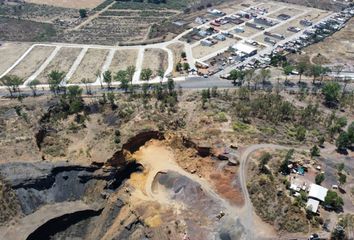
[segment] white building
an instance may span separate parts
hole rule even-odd
[[[324,201],[325,198],[327,194],[328,190],[328,189],[316,184],[311,184],[310,187],[309,193],[308,197],[316,199],[320,201]]]
[[[306,206],[307,209],[315,213],[317,213],[319,205],[319,203],[324,201],[328,191],[328,189],[316,184],[311,184],[308,196],[308,200]]]
[[[253,47],[249,45],[247,45],[243,43],[238,43],[234,45],[231,47],[237,51],[239,51],[249,56],[253,56],[253,55],[257,54],[257,48]]]

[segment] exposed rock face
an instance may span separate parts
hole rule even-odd
[[[122,149],[116,152],[112,157],[112,158],[108,159],[107,163],[112,166],[116,166],[121,164],[125,162],[127,152],[128,152],[132,153],[136,151],[147,142],[152,139],[156,139],[160,140],[164,139],[164,134],[158,131],[145,131],[147,132],[142,132],[132,137],[124,144],[123,143]]]

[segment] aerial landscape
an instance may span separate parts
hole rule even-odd
[[[0,0],[0,240],[209,240],[297,239],[302,240],[354,240],[354,0],[27,0]]]

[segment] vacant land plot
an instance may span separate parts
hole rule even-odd
[[[18,43],[4,43],[0,48],[0,54],[1,58],[0,65],[0,75],[8,69],[11,65],[15,63],[18,58],[30,47],[30,44]]]
[[[53,70],[63,71],[63,72],[67,73],[70,69],[81,50],[80,48],[71,48],[67,47],[69,48],[61,48],[57,54],[47,67],[44,70],[37,78],[39,81],[44,83],[47,82],[47,75]]]
[[[174,64],[176,64],[180,62],[182,58],[181,57],[182,52],[185,52],[185,49],[183,44],[179,43],[175,43],[168,46],[168,48],[172,50],[174,58]],[[179,76],[179,72],[175,72],[175,66],[173,69],[173,76]]]
[[[244,32],[238,33],[235,34],[242,37],[250,37],[254,35],[255,34],[259,33],[262,30],[258,30],[254,28],[246,26],[243,26],[244,30]]]
[[[304,15],[304,19],[305,17],[306,19],[311,21],[315,23],[319,21],[329,15],[330,15],[330,12],[325,11],[316,9],[311,9],[311,10],[308,14]]]
[[[226,38],[226,40],[224,41],[220,41],[216,44],[210,47],[206,46],[199,45],[195,47],[192,49],[194,58],[198,59],[201,58],[202,58],[214,52],[221,50],[230,46],[236,43],[240,39],[230,38]]]
[[[26,2],[32,3],[49,5],[62,7],[69,8],[78,8],[76,9],[85,8],[93,8],[97,6],[103,2],[103,0],[77,0],[73,1],[69,0],[26,0]]]
[[[268,17],[272,18],[277,19],[278,15],[283,14],[289,15],[289,16],[293,17],[305,11],[298,8],[287,7],[285,8],[284,8],[275,12],[274,13],[267,16]]]
[[[33,74],[44,62],[49,56],[54,49],[54,47],[38,46],[37,46],[32,49],[32,51],[8,74],[15,75],[17,75],[25,80]]]
[[[98,49],[89,49],[83,59],[79,66],[70,80],[71,83],[76,83],[80,82],[85,78],[89,80],[90,82],[94,82],[96,79],[95,73],[96,74],[98,70],[101,70],[102,66],[103,65],[105,60],[108,53],[108,50]]]
[[[115,53],[110,66],[109,69],[110,71],[114,73],[120,70],[124,70],[129,66],[135,66],[136,64],[136,60],[138,52],[137,50],[133,49],[129,50],[117,50]]]
[[[260,5],[256,7],[261,8],[263,8],[268,10],[268,12],[272,12],[284,7],[283,5],[274,3],[262,3],[264,4],[260,4]]]
[[[143,68],[148,68],[152,69],[155,74],[156,74],[159,69],[161,69],[166,70],[168,65],[168,57],[167,52],[161,49],[146,49],[144,55]]]
[[[300,24],[300,20],[303,19],[303,16],[300,17],[290,21],[289,23],[282,25],[276,28],[271,31],[272,33],[276,33],[284,35],[286,37],[288,37],[296,33],[287,30],[289,26],[290,27],[297,27],[301,29],[301,30],[305,27]]]

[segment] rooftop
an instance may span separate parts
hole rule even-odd
[[[317,199],[321,201],[325,201],[324,200],[327,194],[328,189],[316,184],[312,184],[310,185],[309,198],[313,198]]]

